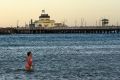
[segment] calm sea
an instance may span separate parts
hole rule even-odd
[[[23,34],[19,35],[15,34],[17,35],[0,35],[0,80],[120,80],[120,34],[33,34]],[[26,53],[29,51],[31,51],[33,55],[33,71],[29,72],[25,72],[24,68]]]

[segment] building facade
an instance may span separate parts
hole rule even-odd
[[[36,28],[37,27],[41,27],[48,28],[56,26],[55,25],[55,21],[54,20],[50,20],[50,16],[44,12],[46,11],[44,10],[42,10],[42,14],[39,16],[39,20],[36,20],[34,23]]]

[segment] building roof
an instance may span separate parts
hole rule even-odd
[[[107,19],[102,19],[102,21],[110,21]]]
[[[40,14],[42,15],[38,17],[40,18],[49,18],[51,17],[47,14]]]

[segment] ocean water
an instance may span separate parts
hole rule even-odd
[[[0,35],[0,80],[120,80],[120,34],[16,34],[14,35]],[[24,67],[26,54],[29,51],[31,51],[33,56],[33,70],[30,72],[26,72]]]

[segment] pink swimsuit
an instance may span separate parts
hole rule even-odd
[[[25,65],[26,70],[31,70],[32,64],[32,57],[27,57],[27,60],[25,61],[27,61]]]

